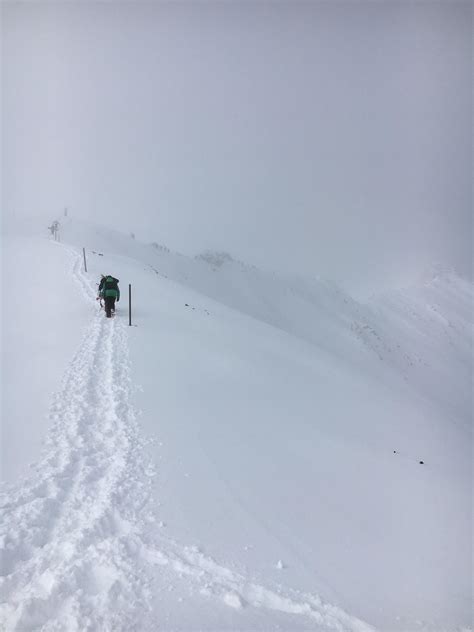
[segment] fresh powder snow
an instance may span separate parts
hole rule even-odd
[[[7,226],[2,237],[2,456],[0,628],[6,631],[269,631],[467,631],[471,624],[471,544],[472,284],[449,269],[436,268],[412,287],[384,293],[362,302],[331,282],[312,277],[285,276],[247,265],[222,252],[182,256],[158,244],[144,244],[105,227],[69,219],[62,221],[57,242],[35,220]],[[112,274],[120,280],[121,296],[114,319],[106,319],[96,298],[100,274]],[[128,323],[128,284],[132,285],[132,327]],[[87,273],[81,248],[86,248]]]

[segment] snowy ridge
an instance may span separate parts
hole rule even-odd
[[[465,414],[471,407],[465,396],[470,391],[469,370],[471,360],[474,329],[472,305],[473,295],[472,283],[457,276],[453,270],[437,266],[419,283],[410,288],[385,292],[365,303],[357,300],[332,282],[318,278],[287,276],[259,269],[235,260],[225,253],[203,253],[192,259],[164,248],[156,249],[108,228],[69,218],[62,225],[64,239],[73,244],[85,243],[101,252],[100,265],[105,267],[113,254],[130,257],[153,271],[157,278],[173,281],[229,307],[313,344],[340,358],[346,366],[351,364],[356,371],[365,370],[365,353],[375,361],[368,364],[369,371],[376,374],[388,368],[396,378],[401,378],[425,398],[435,392],[441,406],[451,414],[455,410],[460,424],[469,430],[470,420]],[[462,378],[452,381],[449,376],[459,370]],[[438,358],[443,358],[445,370],[440,370]]]
[[[471,370],[474,327],[473,318],[473,291],[472,284],[451,272],[438,274],[418,288],[410,288],[384,294],[371,302],[364,322],[354,323],[353,328],[365,346],[377,355],[379,359],[388,364],[426,396],[432,397],[435,392],[439,406],[469,434],[472,430],[472,397]],[[456,374],[456,381],[450,378]]]
[[[55,395],[50,414],[52,425],[44,457],[35,467],[35,474],[2,493],[2,519],[0,537],[1,579],[0,627],[8,632],[30,630],[106,631],[157,630],[150,604],[164,577],[157,569],[167,567],[179,578],[186,577],[196,584],[202,598],[217,598],[231,608],[256,607],[306,618],[313,629],[362,632],[374,629],[315,596],[265,588],[220,565],[193,547],[182,546],[156,532],[156,519],[149,508],[150,486],[154,471],[146,457],[130,398],[131,385],[125,324],[118,319],[109,321],[95,311],[82,341],[65,374],[61,390]],[[96,294],[81,269],[81,256],[73,253],[72,272],[87,300],[92,302]]]

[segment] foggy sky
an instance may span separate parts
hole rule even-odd
[[[431,260],[453,265],[466,275],[471,269],[472,219],[472,81],[472,6],[470,2],[197,2],[187,3],[2,3],[2,214],[34,214],[52,220],[67,206],[71,215],[95,220],[191,255],[205,248],[223,249],[254,264],[359,282],[370,278],[398,283]]]

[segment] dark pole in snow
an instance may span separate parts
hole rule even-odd
[[[84,266],[85,272],[87,272],[87,266],[86,259],[85,248],[83,247]]]
[[[129,284],[129,326],[133,325],[132,324],[131,317],[131,284]]]

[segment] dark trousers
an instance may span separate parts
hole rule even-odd
[[[104,300],[104,307],[106,315],[106,317],[110,318],[112,312],[115,312],[115,297],[105,297]]]

